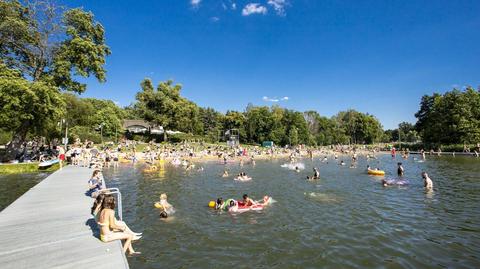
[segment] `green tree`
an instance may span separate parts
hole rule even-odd
[[[13,72],[7,70],[16,70],[17,74],[10,83],[14,84],[18,94],[29,100],[56,100],[54,101],[41,101],[42,105],[26,109],[29,114],[16,120],[12,120],[1,128],[10,128],[14,130],[13,138],[7,149],[7,159],[13,158],[29,131],[34,133],[40,124],[45,123],[44,117],[53,120],[60,115],[63,108],[59,93],[62,90],[80,93],[85,91],[86,85],[76,80],[77,76],[84,77],[94,76],[101,82],[105,81],[105,57],[110,54],[109,48],[105,45],[104,32],[102,25],[95,21],[92,13],[77,9],[62,10],[46,1],[36,1],[23,5],[18,1],[0,1],[0,57],[4,74]],[[1,109],[1,115],[11,113],[8,109],[15,105],[3,105]],[[4,84],[2,88],[2,93],[5,97],[10,94]],[[56,113],[44,114],[52,111]]]
[[[42,81],[29,81],[21,77],[20,73],[8,68],[3,64],[0,63],[0,124],[4,130],[16,130],[16,134],[14,135],[10,144],[7,148],[6,160],[15,158],[17,153],[11,145],[13,144],[18,145],[22,144],[29,130],[33,132],[42,133],[45,126],[49,123],[60,117],[64,111],[64,103],[59,93],[56,88]]]
[[[154,123],[161,126],[165,129],[179,131],[191,134],[203,134],[203,127],[199,107],[194,103],[180,96],[180,92],[183,87],[179,84],[174,85],[171,80],[159,83],[158,87],[154,91],[153,84],[150,79],[144,79],[141,84],[142,91],[138,92],[136,96],[137,101],[134,106],[143,119]]]
[[[199,108],[200,116],[202,123],[204,134],[210,141],[214,142],[218,142],[222,135],[223,129],[223,124],[224,116],[220,113],[216,111],[212,108]]]
[[[332,118],[337,122],[339,128],[344,130],[346,135],[350,136],[350,142],[355,144],[360,143],[366,143],[368,144],[377,142],[381,140],[383,134],[383,130],[382,126],[378,120],[372,115],[361,113],[352,109],[347,111],[342,111]]]
[[[426,95],[422,97],[419,110],[415,115],[417,118],[416,128],[425,143],[432,144],[477,143],[480,139],[480,92],[468,87],[463,91],[454,89],[441,95],[436,93],[431,96]]]

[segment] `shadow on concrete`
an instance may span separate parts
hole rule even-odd
[[[91,218],[87,220],[85,224],[87,226],[89,226],[92,232],[92,236],[99,238],[100,234],[100,231],[96,222],[94,218]]]

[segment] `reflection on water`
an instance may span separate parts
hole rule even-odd
[[[0,211],[4,209],[27,191],[49,175],[51,173],[34,173],[32,174],[27,174],[5,175],[0,175]]]
[[[132,268],[223,268],[230,266],[245,268],[348,268],[352,267],[421,268],[480,268],[480,224],[479,220],[480,204],[480,160],[472,158],[430,157],[423,163],[407,160],[394,160],[387,155],[368,163],[365,159],[361,159],[356,169],[348,168],[349,161],[345,159],[347,166],[340,166],[333,160],[323,164],[318,160],[302,160],[306,168],[299,173],[280,167],[286,160],[268,161],[258,161],[255,167],[246,165],[241,169],[254,178],[249,182],[238,182],[220,177],[225,167],[214,163],[204,164],[205,171],[187,171],[167,165],[161,172],[146,173],[142,164],[127,164],[116,169],[111,168],[104,173],[109,186],[121,188],[124,201],[124,218],[135,230],[143,232],[143,237],[135,246],[143,255],[128,259]],[[262,211],[232,215],[224,212],[215,212],[207,207],[208,202],[218,197],[239,199],[245,193],[257,200],[268,194],[278,201]],[[405,168],[405,178],[411,183],[405,187],[382,187],[380,183],[381,177],[367,176],[364,169],[367,164],[387,170],[386,177],[395,178],[397,161],[402,161]],[[163,192],[168,194],[169,202],[178,210],[171,220],[161,221],[153,204]],[[426,193],[419,173],[424,170],[428,172],[434,182],[434,192]],[[305,181],[314,166],[320,168],[321,179],[316,181]],[[226,167],[233,176],[240,172],[239,164],[230,164]]]

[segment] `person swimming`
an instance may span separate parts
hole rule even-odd
[[[298,166],[295,166],[295,172],[298,172],[296,173],[300,172],[300,170]]]
[[[222,208],[224,204],[223,198],[221,197],[216,200],[215,209],[217,210]]]
[[[314,180],[319,179],[320,175],[318,170],[317,168],[313,168],[314,174],[314,175],[310,177],[311,176],[307,176],[307,179],[310,180],[310,179]]]
[[[166,217],[165,218],[174,213],[175,211],[175,210],[171,204],[167,201],[167,195],[164,193],[160,195],[160,200],[158,203],[159,206],[158,207],[161,211],[161,215],[162,217],[162,212],[165,212],[164,217],[166,213]]]
[[[248,176],[247,176],[245,172],[242,172],[238,174],[236,180],[244,181],[251,180],[252,178]]]
[[[224,201],[223,202],[223,197],[222,199],[221,197],[217,199],[215,209],[218,210],[227,211],[230,209],[228,208],[234,207],[237,203],[237,201],[231,198]]]
[[[342,159],[339,165],[344,166],[345,164],[345,163]]]
[[[409,182],[405,180],[388,180],[382,179],[381,183],[383,187],[392,186],[405,186],[409,184]]]
[[[229,176],[227,169],[226,171],[225,169],[222,175],[223,178],[224,176],[224,178]]]
[[[258,204],[250,198],[249,198],[247,194],[244,194],[242,198],[243,198],[243,204],[246,206],[252,206],[256,204]]]

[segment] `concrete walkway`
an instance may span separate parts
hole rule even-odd
[[[95,222],[89,212],[94,199],[85,196],[88,180],[92,173],[92,169],[70,166],[54,173],[35,186],[0,213],[0,241],[2,245],[0,252],[0,269],[11,268],[15,269],[28,268],[129,268],[120,241],[104,243],[99,240]]]

